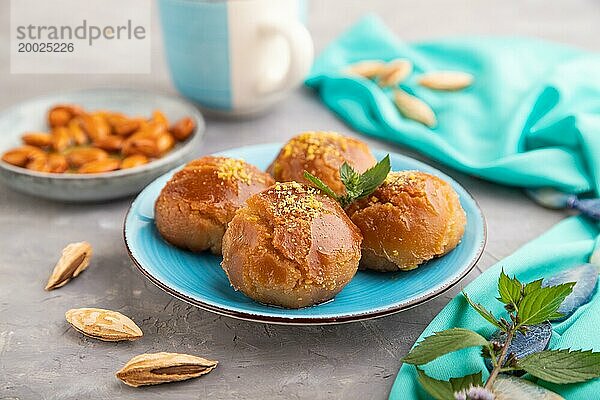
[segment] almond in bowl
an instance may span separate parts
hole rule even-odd
[[[21,138],[24,146],[6,151],[1,159],[8,164],[34,171],[52,173],[73,173],[78,174],[103,173],[140,166],[162,157],[174,148],[176,142],[182,142],[188,139],[196,129],[196,122],[188,116],[184,117],[170,125],[168,118],[159,110],[155,110],[149,118],[132,117],[116,111],[86,111],[83,107],[73,104],[57,104],[49,110],[47,116],[49,132],[25,132]],[[67,163],[58,162],[65,159]]]
[[[67,202],[100,201],[136,194],[151,181],[170,170],[190,160],[194,151],[198,149],[204,133],[204,120],[199,111],[191,104],[180,98],[137,90],[121,89],[92,89],[45,96],[25,101],[0,113],[0,130],[5,133],[0,136],[0,183],[15,190],[39,197]],[[137,141],[143,136],[142,144]]]

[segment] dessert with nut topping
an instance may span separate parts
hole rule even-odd
[[[223,239],[223,260],[222,265],[233,287],[258,302],[290,308],[300,308],[320,303],[332,299],[356,274],[360,258],[361,234],[336,201],[313,188],[296,182],[276,183],[268,189],[252,196],[246,202],[246,206],[240,209],[230,223]]]
[[[345,190],[340,178],[339,171],[341,165],[346,162],[358,172],[363,172],[376,164],[376,160],[365,142],[333,132],[305,132],[294,137],[286,143],[268,169],[276,181],[295,181],[303,183],[309,183],[304,176],[304,170],[320,179],[338,194],[343,195]]]
[[[466,215],[462,208],[457,194],[449,183],[433,175],[418,171],[397,171],[389,173],[385,181],[371,195],[352,204],[346,210],[352,221],[361,231],[364,238],[360,268],[387,271],[410,270],[435,257],[445,255],[458,245],[464,233],[466,222]]]
[[[165,240],[176,246],[196,252],[208,250],[216,254],[221,254],[221,242],[227,225],[237,211],[248,197],[271,186],[274,182],[270,176],[242,160],[223,157],[206,156],[189,163],[172,177],[164,187],[155,204],[155,218],[157,229]]]

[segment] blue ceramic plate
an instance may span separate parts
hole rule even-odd
[[[474,266],[482,254],[486,239],[485,222],[480,209],[468,192],[449,177],[428,165],[407,157],[396,154],[390,154],[393,170],[415,169],[432,173],[451,183],[458,193],[468,221],[463,239],[457,248],[443,257],[431,261],[413,271],[392,273],[380,273],[359,271],[350,283],[331,301],[319,305],[296,310],[273,307],[255,302],[231,287],[226,275],[220,266],[221,258],[207,253],[197,254],[179,249],[165,242],[156,230],[153,217],[154,203],[164,185],[175,171],[170,172],[158,178],[143,190],[131,206],[125,221],[125,242],[132,259],[141,272],[159,287],[175,297],[209,311],[236,318],[262,322],[288,324],[322,324],[347,322],[387,315],[418,305],[439,295],[460,281]],[[267,144],[229,150],[219,154],[242,159],[264,170],[280,150],[281,144]],[[375,150],[374,155],[380,160],[387,153]]]

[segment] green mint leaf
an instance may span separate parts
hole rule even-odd
[[[515,277],[511,278],[502,270],[498,282],[498,291],[500,296],[499,300],[504,304],[513,306],[514,309],[516,309],[522,297],[522,292],[523,286],[521,282]]]
[[[566,297],[570,294],[575,283],[567,283],[555,286],[543,287],[533,290],[523,297],[517,313],[517,319],[519,326],[539,324],[547,320],[558,318],[562,316],[557,310]]]
[[[360,177],[360,186],[361,192],[357,199],[365,197],[369,195],[375,191],[384,181],[389,173],[391,168],[391,164],[389,154],[380,161],[374,166],[363,173]]]
[[[338,199],[343,209],[356,200],[368,196],[381,185],[389,173],[391,166],[389,155],[387,156],[370,169],[361,174],[355,171],[348,163],[344,162],[340,168],[340,178],[346,189],[346,195]]]
[[[307,171],[304,171],[304,178],[311,182],[314,186],[329,196],[338,201],[338,197],[332,189],[317,177],[311,174]]]
[[[542,286],[543,279],[540,279],[536,280],[526,284],[523,290],[523,295],[527,295],[536,290],[541,288]]]
[[[436,379],[428,376],[423,370],[417,368],[417,372],[418,376],[417,379],[420,384],[426,392],[436,400],[454,400],[454,391],[450,382]]]
[[[435,333],[425,338],[414,347],[402,361],[405,363],[416,365],[423,365],[445,354],[465,348],[479,346],[484,346],[488,345],[488,340],[475,332],[464,328],[454,328]]]
[[[346,161],[340,166],[340,178],[346,189],[348,193],[355,193],[359,188],[360,178],[360,174],[353,169]]]
[[[562,349],[560,350],[545,350],[525,357],[517,362],[518,366],[532,375],[542,380],[558,384],[563,384],[581,382],[600,377],[600,352],[585,351],[579,350]]]
[[[485,319],[501,330],[505,330],[505,329],[491,312],[486,309],[480,304],[473,302],[464,291],[462,293],[469,305],[473,308]]]
[[[458,378],[450,378],[450,382],[452,386],[452,390],[455,392],[459,392],[460,390],[467,389],[472,386],[483,386],[482,371],[478,371],[480,372],[468,375]]]
[[[353,201],[353,200],[350,196],[346,195],[346,196],[339,197],[339,199],[338,200],[342,208],[344,209],[350,205]]]

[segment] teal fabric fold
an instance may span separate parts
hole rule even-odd
[[[403,43],[387,29],[377,17],[368,15],[324,50],[316,61],[305,84],[317,90],[323,102],[350,126],[362,133],[409,147],[454,168],[488,180],[508,185],[531,188],[549,186],[571,193],[598,192],[600,182],[600,56],[577,49],[532,39],[518,38],[460,38],[413,44]],[[352,63],[370,59],[390,60],[405,57],[414,63],[415,72],[402,84],[402,88],[427,102],[437,114],[438,127],[431,129],[401,116],[391,100],[391,92],[366,79],[344,75],[342,70]],[[440,70],[455,70],[473,73],[475,83],[465,90],[454,92],[432,91],[415,83],[420,73]]]
[[[497,299],[497,283],[502,267],[508,275],[516,275],[521,281],[526,282],[553,275],[563,270],[587,262],[595,245],[595,239],[600,233],[598,225],[580,217],[572,217],[563,221],[535,240],[527,244],[511,255],[487,270],[463,290],[476,301],[484,305],[496,315],[504,315],[502,304]],[[593,349],[600,352],[600,296],[596,294],[592,300],[578,309],[572,316],[560,323],[553,323],[553,334],[549,348]],[[434,333],[454,327],[462,327],[473,329],[487,338],[495,329],[469,306],[463,296],[459,294],[434,319],[421,335],[417,342]],[[446,355],[424,366],[427,374],[439,379],[462,376],[482,370],[485,377],[489,375],[477,348],[470,348]],[[390,394],[390,400],[420,400],[431,399],[420,387],[416,379],[416,369],[411,365],[406,364],[401,367]],[[532,379],[531,380],[560,394],[568,400],[587,400],[597,398],[600,391],[600,379],[578,384],[556,385]]]
[[[403,43],[389,31],[377,17],[368,15],[325,49],[317,59],[305,84],[316,90],[324,103],[344,121],[359,132],[411,148],[456,169],[498,183],[525,188],[552,187],[565,192],[600,195],[600,56],[566,46],[525,38],[454,38],[414,44]],[[497,281],[501,268],[525,282],[546,277],[588,261],[595,244],[600,258],[599,225],[578,217],[571,217],[486,271],[464,289],[477,301],[499,314],[504,310],[497,300]],[[345,67],[358,61],[374,59],[388,61],[405,57],[414,63],[415,71],[400,87],[427,102],[437,114],[438,126],[431,129],[401,116],[391,100],[391,92],[366,79],[342,74]],[[554,325],[551,348],[600,349],[600,296],[596,296],[565,321]],[[418,341],[435,332],[454,327],[469,327],[488,337],[493,328],[467,305],[462,296],[456,296],[423,332]],[[426,373],[441,380],[482,370],[487,377],[487,371],[477,349],[466,349],[442,357],[425,366]],[[475,83],[464,91],[440,92],[421,87],[416,82],[420,73],[440,70],[455,70],[473,73]],[[429,399],[416,382],[416,369],[410,365],[402,365],[390,395],[393,400]],[[571,400],[585,400],[599,397],[600,379],[581,384],[557,385],[537,382]]]

